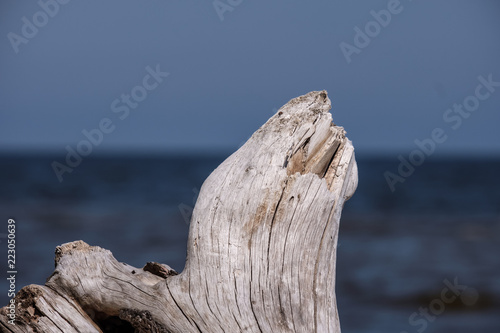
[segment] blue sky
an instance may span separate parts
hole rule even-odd
[[[62,0],[20,1],[11,0],[0,3],[0,151],[44,151],[64,154],[66,145],[73,147],[86,138],[82,132],[99,128],[102,119],[110,119],[113,131],[95,136],[94,152],[194,151],[234,150],[288,100],[313,90],[327,90],[332,101],[334,122],[345,127],[359,154],[394,154],[415,149],[415,141],[430,138],[434,129],[441,128],[447,136],[447,141],[437,144],[436,153],[473,153],[500,154],[500,86],[477,88],[485,79],[500,83],[500,3],[494,0],[402,1],[240,1],[133,1],[129,0],[89,1]],[[466,102],[473,111],[462,111],[465,116],[453,111],[453,105]],[[166,74],[156,79],[150,73],[158,70]],[[482,99],[474,97],[478,88]]]

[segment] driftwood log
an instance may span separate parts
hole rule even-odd
[[[337,238],[341,211],[344,203],[354,192],[357,185],[357,170],[352,143],[346,138],[344,128],[333,125],[330,110],[331,104],[326,91],[309,93],[288,102],[258,130],[242,147],[223,162],[207,179],[202,186],[191,220],[185,269],[179,274],[163,264],[149,263],[141,269],[117,261],[108,250],[79,241],[64,244],[56,248],[55,270],[44,286],[29,285],[21,289],[15,297],[15,319],[11,320],[8,306],[0,309],[0,328],[2,332],[248,332],[340,332],[335,291],[335,271]]]

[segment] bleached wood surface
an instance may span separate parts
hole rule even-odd
[[[62,245],[56,249],[56,269],[44,286],[31,285],[23,288],[16,296],[17,310],[15,325],[8,324],[7,307],[0,309],[0,329],[6,332],[100,332],[104,331],[137,332],[340,332],[335,292],[335,268],[338,227],[343,204],[354,192],[357,185],[357,171],[352,143],[345,137],[344,128],[333,125],[330,111],[331,105],[325,91],[318,91],[293,99],[280,109],[242,147],[223,162],[204,182],[193,213],[189,232],[187,260],[184,271],[178,275],[166,265],[153,263],[139,269],[117,261],[109,251],[78,241]]]

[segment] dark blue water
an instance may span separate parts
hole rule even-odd
[[[428,160],[392,192],[383,177],[385,171],[396,172],[399,162],[395,156],[387,159],[364,159],[358,156],[359,186],[354,197],[346,204],[341,222],[337,268],[337,289],[338,305],[343,332],[500,332],[500,160],[489,159],[469,160]],[[7,218],[14,217],[17,223],[17,289],[30,283],[43,284],[54,268],[54,250],[57,245],[79,239],[111,250],[117,259],[140,268],[148,261],[164,262],[181,272],[184,265],[188,227],[187,218],[201,184],[226,156],[213,156],[99,157],[87,158],[59,183],[50,165],[54,158],[45,156],[0,156],[0,244],[5,260],[0,258],[2,271],[6,272],[6,248]],[[7,285],[3,278],[0,282],[0,302],[7,304]],[[454,284],[456,293],[447,290]]]

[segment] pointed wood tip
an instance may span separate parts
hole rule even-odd
[[[326,90],[322,90],[320,91],[312,91],[306,94],[292,99],[281,108],[278,112],[286,112],[302,110],[305,111],[309,110],[318,113],[327,113],[331,108],[331,101],[328,97],[328,94]]]

